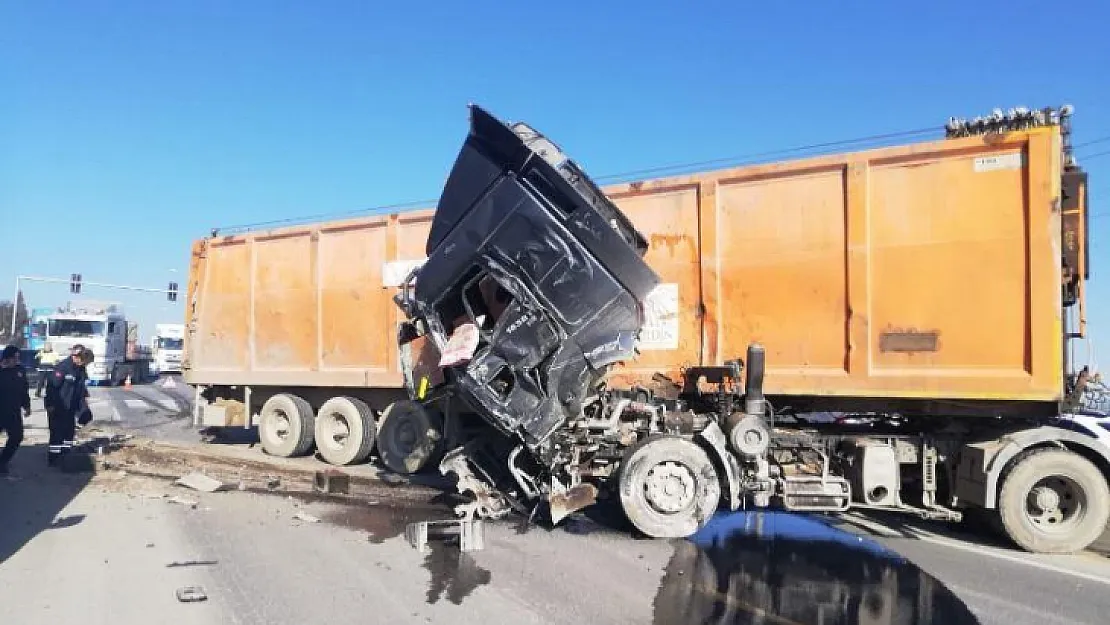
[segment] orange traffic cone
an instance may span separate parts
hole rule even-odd
[[[128,374],[125,380],[124,384],[124,388],[130,389],[132,385],[131,384],[131,376],[132,375]]]

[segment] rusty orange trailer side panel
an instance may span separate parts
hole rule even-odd
[[[774,395],[927,398],[1058,400],[1063,386],[1061,294],[1060,135],[1055,127],[1003,135],[947,140],[614,186],[605,190],[652,243],[647,258],[663,282],[647,303],[641,359],[624,367],[617,376],[627,382],[697,364],[715,364],[742,355],[749,341],[760,341],[768,348],[766,390]],[[189,381],[204,384],[276,384],[306,386],[400,386],[393,332],[400,317],[382,275],[386,262],[421,260],[431,212],[425,211],[206,240],[196,245],[190,291],[195,327],[187,344]]]
[[[947,140],[703,174],[605,189],[652,241],[653,266],[679,289],[680,332],[678,350],[648,355],[633,367],[690,364],[697,344],[704,365],[743,355],[749,341],[761,341],[767,349],[766,391],[775,395],[993,399],[1056,401],[1063,393],[1061,292],[1060,135],[1055,127],[997,136]],[[699,262],[681,270],[675,250],[688,242],[700,246]],[[699,310],[702,305],[701,332],[689,336]]]
[[[405,214],[308,225],[246,235],[212,238],[194,243],[187,313],[186,380],[201,384],[348,387],[400,387],[395,329],[400,313],[391,300],[395,289],[386,287],[382,277],[389,263],[400,258],[414,258],[422,254],[431,212],[423,211]]]

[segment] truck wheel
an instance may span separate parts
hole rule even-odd
[[[262,406],[259,424],[259,437],[264,451],[277,457],[292,457],[306,455],[313,447],[314,427],[314,416],[311,406],[303,399],[294,395],[282,393],[270,397]]]
[[[348,465],[363,462],[371,454],[376,438],[377,428],[372,411],[367,404],[356,398],[341,396],[329,399],[319,408],[315,420],[315,438],[317,450],[326,461],[335,465]]]
[[[403,474],[417,473],[438,453],[442,436],[443,422],[439,415],[424,408],[422,404],[409,400],[402,400],[393,403],[384,411],[379,422],[377,446],[378,454],[386,468],[396,473]]]
[[[1086,548],[1105,531],[1110,513],[1110,491],[1105,478],[1095,465],[1073,452],[1057,449],[1038,449],[1019,459],[1003,483],[998,506],[1001,523],[1007,535],[1020,547],[1033,553],[1073,553]]]
[[[721,494],[719,478],[710,457],[692,441],[674,436],[656,436],[648,438],[631,448],[625,455],[619,471],[619,498],[625,514],[633,525],[647,536],[658,538],[676,538],[689,536],[705,525],[717,510]]]

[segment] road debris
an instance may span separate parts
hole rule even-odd
[[[226,488],[226,486],[223,482],[199,472],[193,472],[184,476],[173,482],[177,485],[204,492],[213,493]]]
[[[310,523],[317,523],[321,522],[321,519],[312,515],[306,513],[302,511],[298,511],[293,517],[294,519]]]
[[[198,506],[199,502],[195,500],[185,498],[176,496],[166,498],[167,503],[173,503],[183,505],[194,509]]]
[[[327,494],[348,494],[350,491],[350,476],[333,468],[321,471],[316,471],[314,475],[314,480],[313,487],[316,492]]]
[[[166,565],[166,568],[177,568],[199,566],[210,566],[218,564],[218,561],[214,560],[190,560],[186,561],[175,561]]]
[[[484,528],[481,520],[458,519],[457,520],[426,521],[409,524],[406,528],[406,539],[418,552],[423,553],[427,552],[429,540],[437,540],[447,542],[457,542],[460,550],[464,552],[484,549]]]
[[[199,586],[188,586],[177,589],[176,594],[177,600],[180,602],[195,602],[206,601],[208,597],[203,588]]]

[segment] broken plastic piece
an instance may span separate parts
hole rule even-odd
[[[176,485],[183,486],[196,490],[209,493],[216,492],[226,487],[223,482],[199,472],[194,472],[180,478],[174,482]]]
[[[206,601],[208,597],[203,588],[199,586],[188,586],[177,589],[176,596],[179,602],[195,602]]]
[[[408,524],[406,528],[406,537],[409,543],[420,553],[426,552],[429,540],[450,541],[457,540],[460,551],[466,552],[484,549],[484,531],[482,521],[478,520],[459,519],[455,520],[427,521]]]

